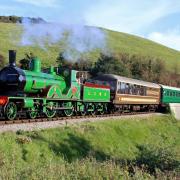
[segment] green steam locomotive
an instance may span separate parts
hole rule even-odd
[[[16,59],[16,51],[10,49],[9,54],[9,65],[1,70],[0,75],[0,99],[1,115],[5,117],[10,120],[16,119],[17,115],[21,115],[26,114],[30,118],[35,118],[44,115],[49,118],[62,113],[67,116],[70,116],[74,113],[78,113],[83,115],[87,114],[92,114],[97,113],[102,114],[107,111],[108,104],[110,101],[110,88],[106,85],[102,83],[101,84],[97,84],[90,82],[84,82],[87,77],[87,73],[68,69],[64,69],[59,67],[55,67],[51,66],[45,73],[41,69],[41,61],[37,58],[33,58],[30,63],[30,70],[23,70],[17,67],[15,63]]]

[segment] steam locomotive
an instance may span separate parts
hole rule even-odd
[[[37,117],[45,116],[51,118],[62,115],[69,116],[76,114],[82,115],[91,114],[91,115],[117,112],[136,111],[154,111],[166,104],[173,102],[177,103],[180,102],[180,89],[147,82],[109,74],[103,74],[89,79],[87,72],[73,70],[66,68],[52,66],[45,70],[41,70],[41,62],[39,58],[33,58],[30,63],[30,70],[24,70],[16,66],[16,51],[12,50],[9,50],[9,64],[0,71],[0,116],[12,121],[18,117],[26,116],[33,119]]]

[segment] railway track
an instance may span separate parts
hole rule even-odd
[[[7,132],[27,131],[37,131],[45,129],[61,127],[64,127],[68,125],[74,125],[86,122],[100,122],[111,119],[112,120],[120,120],[131,119],[138,120],[156,115],[156,116],[161,115],[163,114],[161,113],[154,113],[151,112],[147,113],[127,113],[122,115],[118,114],[113,114],[94,116],[81,116],[65,117],[51,118],[53,119],[42,118],[31,120],[33,119],[22,119],[14,121],[0,121],[0,133]]]
[[[64,121],[79,119],[86,119],[101,118],[114,117],[118,117],[118,116],[120,117],[130,115],[137,115],[146,114],[150,114],[154,113],[155,115],[155,112],[135,112],[137,113],[132,112],[128,113],[130,112],[126,113],[120,114],[119,113],[113,114],[95,115],[91,115],[81,116],[76,115],[78,116],[64,117],[58,117],[50,118],[46,118],[42,117],[44,118],[30,119],[18,119],[10,121],[11,120],[0,120],[0,126],[2,126],[12,124],[24,124],[31,123],[42,122],[59,121],[66,120]]]

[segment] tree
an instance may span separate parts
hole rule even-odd
[[[24,58],[19,61],[20,65],[20,68],[25,70],[29,70],[30,66],[29,65],[30,61],[35,57],[33,53],[31,51],[28,55],[28,53],[25,54],[25,58]]]
[[[159,59],[155,59],[155,60],[152,66],[152,81],[156,82],[157,83],[163,83],[163,77],[165,74],[166,70],[165,65],[163,60]]]
[[[91,71],[92,66],[92,62],[86,59],[81,58],[79,59],[75,62],[73,64],[73,69],[81,71]]]
[[[142,79],[143,75],[143,62],[142,57],[141,57],[137,55],[132,55],[130,58],[131,65],[130,68],[131,73],[133,77],[134,78],[138,79]]]
[[[121,60],[116,58],[111,55],[107,55],[101,54],[98,60],[95,64],[95,66],[91,69],[93,70],[91,70],[94,75],[100,73],[116,74],[117,75],[128,76],[128,72],[125,66],[122,62]]]
[[[5,60],[4,56],[0,54],[0,69],[4,67],[5,64]]]
[[[63,67],[72,67],[72,63],[66,59],[65,58],[63,54],[63,52],[60,52],[58,56],[56,61],[58,64],[58,66]]]

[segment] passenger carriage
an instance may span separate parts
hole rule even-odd
[[[161,94],[161,86],[157,84],[138,80],[133,79],[115,75],[111,74],[103,74],[98,76],[94,79],[104,81],[110,86],[111,90],[111,100],[114,105],[121,110],[127,109],[128,110],[154,110],[158,109],[158,106],[160,102]]]
[[[161,84],[162,92],[162,98],[161,103],[163,104],[176,103],[180,103],[180,88],[173,87],[162,85]]]

